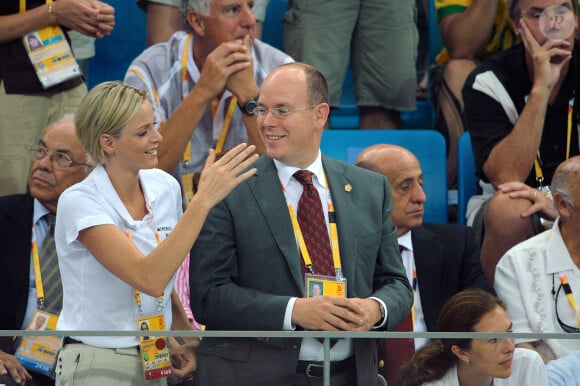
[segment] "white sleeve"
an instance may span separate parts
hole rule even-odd
[[[108,214],[109,210],[103,205],[102,201],[95,197],[75,189],[66,191],[60,196],[58,204],[57,221],[57,230],[60,235],[64,235],[63,238],[68,246],[77,239],[80,231],[93,226],[107,224],[114,224],[112,217]]]

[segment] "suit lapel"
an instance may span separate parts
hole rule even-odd
[[[345,256],[351,257],[356,256],[356,244],[354,234],[354,229],[352,229],[352,217],[355,216],[356,211],[352,201],[350,190],[345,186],[350,186],[355,189],[345,172],[345,168],[338,162],[323,155],[322,160],[335,211],[336,217],[340,253],[343,272],[349,281],[346,288],[353,288],[355,275],[356,263],[356,258],[345,258]]]
[[[443,257],[444,249],[442,244],[437,241],[435,234],[425,227],[421,226],[412,230],[412,235],[413,251],[417,273],[417,279],[419,284],[420,292],[421,304],[428,329],[429,331],[436,325],[436,320],[430,320],[432,315],[436,315],[438,312],[441,279],[443,276]]]
[[[266,156],[262,156],[256,163],[257,172],[255,176],[249,180],[249,187],[256,200],[257,204],[263,215],[271,233],[275,241],[283,255],[285,260],[299,290],[304,296],[304,279],[300,262],[300,258],[285,198],[281,188],[281,184],[274,164],[272,160]]]

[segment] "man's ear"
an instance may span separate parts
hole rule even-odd
[[[326,103],[319,103],[315,108],[315,113],[316,125],[320,130],[324,129],[326,123],[329,118],[330,108],[328,104]]]
[[[571,214],[569,207],[569,204],[562,198],[561,194],[557,193],[553,193],[553,201],[555,208],[557,211],[559,216],[563,217],[564,218],[569,218]]]
[[[193,11],[192,11],[188,13],[187,18],[187,22],[198,36],[204,36],[205,34],[205,30],[204,17],[198,13]]]

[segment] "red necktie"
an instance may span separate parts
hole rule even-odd
[[[410,338],[399,338],[395,339],[384,339],[385,349],[385,360],[384,371],[385,377],[389,386],[398,384],[397,373],[400,367],[411,358],[415,351],[414,340]],[[391,331],[399,332],[413,332],[413,327],[412,312],[409,312],[406,318]],[[399,244],[399,249],[402,254],[404,247]]]
[[[302,194],[299,200],[297,212],[298,222],[303,235],[308,252],[312,261],[312,266],[314,273],[320,275],[335,276],[335,272],[333,263],[329,237],[321,201],[318,191],[313,185],[311,172],[304,170],[299,170],[293,175],[304,187]]]

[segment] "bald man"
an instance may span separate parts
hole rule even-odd
[[[576,308],[571,302],[575,297],[577,305],[580,280],[578,273],[580,266],[580,239],[578,235],[580,227],[580,156],[575,156],[561,163],[555,171],[551,181],[551,188],[554,204],[558,215],[552,228],[514,246],[501,257],[495,271],[494,287],[498,295],[506,304],[508,313],[513,322],[514,331],[526,333],[580,333]],[[542,355],[545,362],[572,354],[580,349],[580,340],[570,339],[523,338],[515,340],[516,346],[534,349]]]
[[[53,123],[45,129],[38,144],[29,148],[34,156],[34,161],[28,177],[28,193],[0,197],[0,267],[0,282],[2,286],[0,290],[0,330],[24,330],[28,326],[37,307],[37,298],[34,274],[31,273],[31,243],[33,231],[38,246],[42,244],[48,232],[46,214],[56,214],[58,198],[65,189],[83,179],[90,169],[86,157],[86,153],[76,138],[76,130],[72,116]],[[26,369],[14,358],[15,343],[11,337],[0,338],[0,384],[17,385],[50,386],[55,384],[53,379]]]
[[[483,273],[480,262],[479,248],[474,235],[470,228],[453,224],[423,224],[424,205],[427,199],[423,187],[423,174],[418,159],[407,149],[395,145],[379,144],[363,150],[357,159],[356,165],[385,175],[390,183],[393,203],[392,220],[397,229],[398,244],[403,247],[401,254],[408,278],[415,290],[413,330],[417,332],[436,331],[436,323],[441,306],[453,295],[466,288],[476,287],[491,291]],[[426,343],[427,339],[418,337],[415,341],[416,350]],[[412,273],[416,272],[416,280]]]

